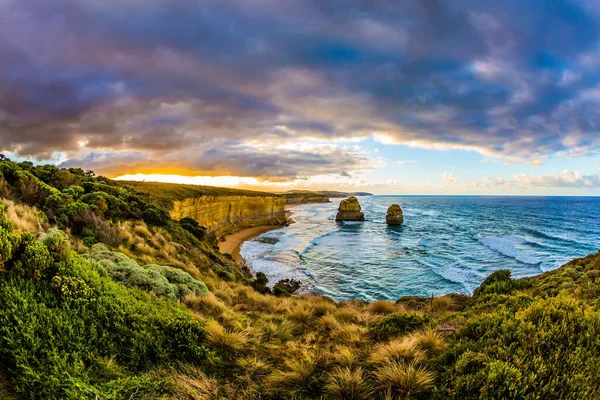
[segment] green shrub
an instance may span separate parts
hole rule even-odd
[[[262,272],[257,272],[256,275],[255,279],[253,280],[251,284],[254,289],[260,293],[270,293],[271,291],[269,287],[267,286],[268,280],[267,276]]]
[[[300,281],[293,279],[284,279],[279,281],[274,285],[273,289],[273,293],[277,296],[281,296],[285,297],[289,296],[293,294],[299,290],[302,284]]]
[[[158,302],[142,291],[126,288],[99,276],[92,263],[72,254],[51,282],[19,279],[0,279],[0,363],[13,373],[16,390],[24,397],[72,399],[89,398],[129,398],[136,392],[140,394],[149,393],[153,395],[163,391],[142,375],[136,376],[152,366],[175,360],[198,363],[206,359],[207,351],[202,345],[205,333],[201,323],[193,319],[190,313],[171,301]],[[116,365],[122,365],[126,368],[114,367],[112,374],[90,376],[99,359],[114,358]]]
[[[70,244],[69,239],[66,234],[61,231],[57,229],[51,229],[44,233],[40,236],[39,241],[44,244],[53,258],[54,262],[62,262],[67,260],[70,254],[71,248]]]
[[[444,362],[440,368],[442,372],[437,398],[444,399],[583,399],[600,398],[600,360],[597,356],[600,352],[600,312],[583,302],[568,298],[554,298],[545,300],[537,300],[524,310],[517,312],[494,313],[477,317],[468,322],[454,337],[454,345],[450,346]]]
[[[39,280],[50,265],[52,260],[48,250],[44,244],[37,241],[31,233],[26,232],[20,235],[19,246],[13,252],[12,257],[8,262],[8,269],[13,275],[17,276]]]
[[[509,294],[514,290],[527,288],[531,286],[529,281],[522,279],[515,280],[511,279],[511,272],[508,270],[498,270],[489,275],[482,283],[479,287],[475,289],[473,296],[475,298],[479,297],[485,294]]]
[[[205,284],[195,279],[187,272],[168,266],[152,265],[142,266],[122,253],[109,250],[104,244],[97,244],[92,247],[89,256],[91,259],[96,261],[104,267],[112,279],[128,287],[136,287],[144,290],[153,292],[157,295],[175,300],[180,299],[190,294],[203,295],[207,294],[208,290]]]
[[[383,318],[371,326],[370,326],[369,331],[370,335],[373,340],[383,341],[395,336],[399,336],[421,328],[428,324],[432,321],[430,317],[426,316],[411,315],[400,313],[393,313]]]

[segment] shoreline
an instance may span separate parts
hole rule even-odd
[[[272,225],[264,225],[244,229],[240,231],[225,236],[223,241],[219,242],[218,246],[221,253],[230,254],[235,262],[240,264],[244,261],[240,254],[241,247],[244,242],[251,240],[269,231],[285,227],[286,226]],[[295,206],[291,206],[285,208],[285,217],[289,224],[295,223],[291,218],[292,214],[291,209]]]

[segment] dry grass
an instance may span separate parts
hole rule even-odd
[[[378,346],[371,356],[370,361],[374,364],[385,364],[397,362],[400,363],[408,363],[419,362],[425,359],[425,355],[423,351],[418,348],[416,339],[412,337],[406,337],[399,339],[393,340],[388,343],[384,344]]]
[[[369,311],[375,314],[384,315],[390,314],[396,312],[396,306],[393,302],[385,300],[379,300],[372,303],[371,303],[369,307]]]
[[[446,343],[445,342],[440,334],[433,330],[425,330],[427,331],[418,332],[412,335],[416,343],[417,347],[424,351],[431,356],[436,355],[446,347]]]
[[[236,363],[239,368],[248,376],[254,379],[260,379],[264,378],[268,375],[270,370],[270,366],[264,361],[254,356],[251,356],[238,359]]]
[[[206,327],[206,341],[208,345],[220,351],[226,358],[232,358],[247,349],[247,335],[244,333],[228,331],[225,328],[215,321],[211,321]]]
[[[297,396],[311,391],[315,383],[314,378],[318,365],[318,359],[307,352],[303,357],[292,357],[284,360],[285,370],[277,370],[268,377],[268,383],[272,392],[277,393],[284,393],[288,396]]]
[[[163,379],[167,377],[175,391],[169,398],[180,400],[211,400],[219,398],[219,383],[217,380],[207,377],[201,369],[197,367],[189,365],[181,365],[176,368],[159,368],[152,371],[152,374],[158,379]]]
[[[365,341],[367,336],[368,330],[366,327],[355,324],[340,324],[337,328],[333,330],[331,336],[333,340],[337,343],[345,343],[351,345],[357,345]]]
[[[171,238],[167,231],[162,228],[156,227],[149,228],[143,221],[125,221],[117,224],[122,244],[119,249],[129,256],[134,257],[147,264],[159,261],[165,261],[186,271],[196,278],[198,274],[195,266],[190,266],[180,260],[178,256],[178,248],[171,242]]]
[[[368,399],[372,398],[373,389],[365,378],[364,373],[362,368],[358,368],[352,369],[348,367],[342,367],[336,369],[328,375],[326,385],[324,386],[325,392],[329,394],[330,398],[344,400],[355,400]]]
[[[339,308],[334,314],[338,320],[345,322],[351,323],[355,323],[362,319],[363,313],[362,311],[354,307],[350,306],[345,306],[347,307]]]
[[[395,363],[388,363],[377,369],[374,373],[377,383],[378,388],[384,390],[389,398],[407,399],[411,399],[415,394],[427,391],[433,386],[434,376],[431,372],[422,367],[413,364]]]
[[[441,297],[435,297],[432,301],[430,307],[431,307],[431,311],[436,313],[450,311],[454,309],[456,305],[455,301],[451,297],[447,296],[443,296]]]
[[[332,357],[335,363],[340,366],[345,367],[350,367],[354,366],[358,364],[360,360],[357,349],[356,351],[345,346],[338,346],[332,350]]]
[[[0,202],[5,205],[5,211],[7,218],[13,222],[16,233],[30,232],[35,235],[37,235],[45,231],[48,227],[48,225],[45,221],[45,219],[37,208],[33,207],[6,199],[0,199]]]
[[[296,331],[300,333],[304,332],[312,327],[314,322],[313,311],[311,307],[305,304],[300,303],[292,310],[288,313],[288,317],[295,325]]]
[[[204,296],[190,295],[184,298],[183,302],[192,310],[214,318],[216,318],[226,312],[228,308],[225,304],[212,293],[209,292],[208,294]]]

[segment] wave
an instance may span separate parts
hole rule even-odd
[[[539,238],[548,240],[552,241],[556,241],[571,245],[579,245],[580,242],[569,238],[565,238],[561,236],[551,234],[541,231],[537,229],[525,227],[523,230],[528,233]]]
[[[522,263],[532,265],[537,265],[541,262],[534,255],[516,247],[515,246],[528,243],[524,237],[516,235],[507,235],[509,236],[495,237],[475,237],[481,244],[490,249],[505,256],[516,260]]]

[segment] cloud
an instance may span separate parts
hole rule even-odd
[[[299,145],[294,149],[289,149],[266,146],[252,146],[242,143],[229,142],[221,144],[217,149],[211,146],[192,146],[188,149],[160,153],[132,151],[90,153],[78,158],[73,158],[61,164],[62,167],[85,167],[110,176],[122,175],[123,171],[133,174],[173,174],[189,176],[199,175],[208,176],[230,176],[255,177],[261,181],[284,181],[302,179],[315,175],[337,175],[341,169],[351,166],[359,170],[367,170],[372,168],[370,161],[361,151],[330,146],[306,146]],[[344,170],[346,176],[351,176],[352,170]]]
[[[456,175],[454,173],[450,173],[446,172],[447,173],[438,174],[442,181],[442,185],[445,187],[449,187],[454,185],[457,181]]]
[[[409,164],[412,164],[416,162],[416,160],[400,160],[392,162],[392,164],[402,166]]]
[[[511,187],[528,188],[591,188],[600,188],[600,173],[591,174],[585,175],[577,171],[566,170],[542,175],[518,174],[507,180],[499,177],[486,177],[470,182],[469,186],[473,187],[486,188]]]
[[[328,154],[309,152],[248,151],[258,142],[276,146],[315,141],[330,143],[375,137],[384,142],[425,148],[470,150],[509,162],[537,164],[552,156],[575,157],[596,153],[600,143],[600,76],[596,73],[600,63],[599,14],[596,2],[531,0],[526,2],[411,0],[400,2],[374,0],[350,6],[345,1],[291,0],[281,3],[258,0],[159,1],[21,0],[0,3],[0,150],[45,160],[59,152],[74,161],[108,169],[99,156],[121,167],[150,171],[164,159],[179,169],[214,172],[207,162],[216,162],[220,169],[233,173],[252,173],[265,179],[286,179],[361,167],[365,159],[341,148]]]

